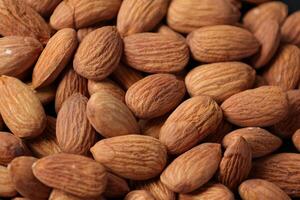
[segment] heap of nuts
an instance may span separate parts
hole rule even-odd
[[[281,1],[263,0],[0,0],[0,173],[0,198],[19,200],[101,200],[107,199],[146,200],[287,200],[300,197],[300,101],[300,11],[288,15],[288,6]],[[241,7],[247,5],[252,7],[241,15]]]

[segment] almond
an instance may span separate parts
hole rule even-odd
[[[256,158],[265,156],[275,151],[280,147],[282,143],[281,139],[272,134],[266,130],[258,127],[246,127],[248,128],[235,129],[237,130],[231,132],[224,137],[223,141],[223,145],[225,148],[229,147],[232,143],[233,142],[240,137],[243,137],[251,147],[252,153],[253,158]]]
[[[132,191],[126,195],[127,196],[123,199],[126,200],[155,200],[155,199],[150,193],[145,190],[134,190]]]
[[[26,4],[27,4],[37,11],[37,12],[43,16],[47,17],[50,16],[56,7],[62,0],[42,0],[38,1],[34,0],[25,0]]]
[[[296,44],[294,45],[300,46],[300,25],[299,27],[300,19],[299,21],[300,15],[300,11],[296,12],[294,12],[294,13],[287,17],[283,24],[281,28],[281,37],[283,41],[292,44]]]
[[[127,106],[120,100],[116,98],[112,95],[104,91],[95,93],[91,96],[88,102],[87,107],[87,116],[90,122],[95,129],[99,133],[105,137],[112,137],[120,135],[133,134],[139,134],[140,131],[137,122],[135,118]]]
[[[261,87],[247,90],[234,95],[229,98],[223,102],[221,106],[224,115],[227,120],[232,123],[239,126],[255,126],[259,127],[270,126],[275,124],[284,119],[284,118],[288,113],[288,101],[286,93],[284,93],[282,89],[276,86],[263,86]]]
[[[175,192],[181,193],[185,193],[192,192],[206,183],[210,180],[217,170],[221,159],[221,148],[220,144],[212,143],[204,143],[199,145],[184,153],[178,157],[170,164],[167,167],[160,176],[160,180],[171,190]]]
[[[116,28],[111,26],[105,26],[89,33],[80,44],[75,56],[73,63],[75,71],[80,75],[88,79],[97,80],[102,80],[112,73],[117,67],[119,63],[122,54],[123,48],[122,40]]]
[[[191,96],[195,96],[206,95],[211,97],[218,102],[222,102],[232,95],[251,88],[253,86],[255,78],[255,71],[248,65],[243,63],[237,62],[225,62],[223,63],[215,63],[211,64],[201,65],[193,69],[189,72],[185,78],[185,83],[188,91]]]
[[[118,14],[117,23],[117,27],[122,36],[126,36],[137,33],[145,32],[150,31],[160,22],[165,15],[167,11],[169,0],[148,0],[144,1],[136,0],[124,0],[121,6]]]
[[[33,175],[32,168],[33,163],[37,161],[37,159],[33,157],[19,156],[21,157],[16,158],[9,164],[8,168],[10,176],[15,187],[18,192],[23,196],[29,199],[43,200],[43,199],[47,200],[50,193],[51,189],[42,183]]]
[[[300,151],[300,129],[299,129],[293,134],[292,139],[294,146],[298,149],[296,150]]]
[[[135,135],[126,135],[124,136],[118,136],[106,139],[101,140],[94,145],[91,149],[91,151],[95,160],[101,163],[108,169],[114,173],[122,177],[134,180],[144,180],[155,177],[160,174],[166,164],[167,154],[165,147],[158,140],[154,138],[149,136]]]
[[[282,153],[278,154],[273,154],[269,156],[256,160],[253,165],[251,174],[253,178],[257,178],[264,179],[273,183],[278,186],[291,197],[300,197],[300,184],[299,186],[300,178],[300,155],[296,153]]]
[[[179,38],[185,40],[185,38],[180,34],[170,28],[170,27],[166,25],[162,25],[158,27],[157,32],[158,33],[168,36],[173,37]]]
[[[14,185],[11,180],[11,178],[9,174],[8,169],[5,167],[0,165],[0,196],[3,197],[13,197],[17,195],[17,191],[15,189]]]
[[[29,86],[36,95],[40,101],[43,105],[46,105],[52,102],[55,98],[56,92],[57,92],[56,88],[53,84],[42,88],[36,89],[34,89],[34,87],[31,82],[26,85]]]
[[[10,130],[17,136],[23,138],[34,137],[40,135],[43,131],[46,125],[46,116],[44,110],[40,101],[31,89],[26,85],[17,79],[12,77],[6,76],[0,76],[0,93],[2,94],[0,97],[0,108],[2,117],[5,123]]]
[[[95,198],[82,198],[72,195],[61,190],[55,189],[53,189],[50,195],[49,200],[105,200],[102,196]]]
[[[141,129],[141,134],[151,136],[158,139],[159,137],[160,132],[161,128],[165,122],[168,116],[169,115],[164,115],[164,116],[152,119],[146,120],[139,120],[139,122],[138,122]]]
[[[118,176],[111,173],[107,173],[107,185],[106,189],[103,194],[105,197],[112,198],[119,198],[125,196],[130,190],[130,189],[125,179],[122,178]]]
[[[221,123],[222,117],[222,112],[220,108],[215,101],[213,101],[210,97],[204,96],[197,96],[189,99],[180,104],[172,114],[168,118],[161,129],[159,138],[162,143],[167,147],[169,153],[174,154],[179,154],[184,152],[190,149],[203,139],[210,134],[214,133],[217,127]]]
[[[248,57],[256,53],[259,49],[260,45],[254,35],[245,29],[233,26],[225,25],[219,25],[215,26],[204,27],[197,29],[189,34],[187,38],[187,44],[189,45],[193,58],[198,61],[209,63],[217,62],[234,61],[243,59]]]
[[[218,126],[215,132],[207,136],[203,141],[203,142],[216,143],[222,143],[222,141],[225,135],[227,135],[233,128],[232,124],[231,124],[225,120],[222,120],[220,124]]]
[[[276,199],[281,200],[291,200],[291,198],[283,191],[276,185],[268,181],[267,181],[260,179],[249,179],[251,180],[244,181],[239,187],[239,193],[243,200],[263,199],[266,200],[272,200]]]
[[[204,0],[200,1],[194,0],[188,0],[184,1],[180,0],[173,0],[170,4],[167,15],[167,22],[170,27],[176,31],[184,33],[188,33],[198,28],[205,26],[209,26],[223,24],[234,24],[239,20],[240,16],[240,11],[227,0]]]
[[[185,94],[185,89],[184,82],[176,78],[176,76],[168,74],[156,74],[154,75],[150,75],[135,83],[128,89],[126,93],[125,100],[127,105],[135,115],[140,118],[153,118],[161,116],[175,109],[182,100]]]
[[[139,33],[124,38],[124,55],[123,59],[125,63],[134,68],[141,71],[151,73],[172,73],[181,71],[187,64],[189,59],[189,51],[187,46],[183,40],[178,38],[173,37],[169,37],[158,33]]]
[[[60,153],[48,156],[40,159],[32,165],[34,175],[43,183],[48,186],[57,189],[59,189],[79,197],[90,198],[96,197],[100,196],[102,192],[104,192],[107,182],[107,174],[104,167],[100,164],[89,158],[83,156],[71,154]]]
[[[109,20],[113,18],[117,15],[119,8],[122,2],[121,0],[112,0],[108,1],[104,0],[72,0],[68,1],[62,1],[55,9],[50,19],[50,23],[53,28],[57,30],[65,28],[72,28],[77,29],[89,26],[98,22],[106,20]]]
[[[77,47],[78,43],[75,30],[67,28],[68,29],[63,29],[59,31],[50,39],[41,55],[38,60],[34,68],[32,76],[32,83],[35,89],[36,88],[47,86],[53,82],[58,76],[72,58],[73,54]]]

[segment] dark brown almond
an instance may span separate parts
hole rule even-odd
[[[111,173],[108,173],[107,176],[107,185],[106,189],[102,195],[108,198],[119,198],[125,196],[130,190],[130,189],[125,179],[122,178],[118,176]]]

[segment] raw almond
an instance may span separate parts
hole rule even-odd
[[[6,76],[0,76],[0,93],[2,94],[0,97],[0,108],[2,117],[5,123],[12,133],[19,137],[23,138],[34,137],[40,135],[43,131],[46,125],[46,116],[44,110],[40,101],[34,93],[28,86],[17,79],[12,77]]]
[[[107,186],[105,192],[104,190],[103,196],[107,197],[108,198],[119,198],[125,196],[130,190],[130,189],[125,179],[122,178],[118,176],[111,173],[107,173]]]
[[[296,147],[299,152],[300,152],[300,129],[299,129],[293,134],[292,139],[293,143],[295,147]]]
[[[125,100],[127,105],[135,115],[140,118],[153,118],[161,116],[175,109],[182,100],[185,94],[185,89],[184,82],[176,78],[176,76],[168,74],[156,74],[154,75],[150,75],[135,83],[128,89],[126,93]]]
[[[139,33],[124,38],[124,54],[123,59],[125,63],[134,68],[141,71],[151,73],[173,73],[181,71],[187,64],[189,59],[189,51],[187,46],[183,40],[178,38],[173,37],[169,37],[158,33]]]
[[[25,0],[26,4],[27,4],[37,11],[37,12],[43,16],[47,17],[50,16],[56,7],[62,0],[38,0],[40,1],[32,0]]]
[[[43,183],[48,186],[57,189],[59,189],[79,197],[87,198],[91,198],[100,196],[102,192],[104,192],[107,182],[107,173],[104,167],[100,164],[89,158],[83,156],[71,154],[61,153],[48,156],[40,159],[32,165],[34,175]]]
[[[255,71],[249,65],[239,62],[226,62],[222,63],[215,63],[211,64],[201,65],[193,69],[189,72],[185,78],[185,83],[188,91],[191,96],[195,96],[206,95],[211,97],[218,102],[222,102],[232,95],[251,88],[253,86],[255,79]]]
[[[287,18],[284,22],[281,28],[281,37],[283,41],[292,44],[296,44],[294,45],[300,46],[300,25],[299,27],[300,19],[299,21],[300,15],[300,11],[296,12],[295,12],[289,16]]]
[[[11,178],[10,176],[7,168],[1,165],[0,166],[0,196],[3,197],[13,197],[17,195],[17,191],[15,189],[14,185],[11,180]]]
[[[107,169],[120,176],[126,178],[134,180],[144,180],[152,178],[160,174],[166,164],[167,154],[165,146],[156,139],[152,137],[148,136],[136,135],[126,135],[124,136],[118,136],[106,139],[101,140],[94,145],[91,149],[91,151],[95,160],[103,164]]]
[[[168,118],[161,129],[159,138],[162,143],[166,146],[170,154],[180,154],[190,149],[203,139],[210,134],[214,133],[217,127],[221,123],[222,117],[222,112],[220,108],[215,101],[213,101],[210,97],[204,96],[197,96],[189,99],[180,104],[172,114]]]
[[[127,196],[123,199],[126,200],[155,200],[155,199],[150,193],[145,190],[134,190],[132,191],[126,195]]]
[[[225,25],[219,25],[215,26],[204,27],[197,29],[189,34],[187,38],[187,44],[189,45],[193,58],[198,61],[209,63],[217,62],[234,61],[243,59],[248,57],[256,53],[259,49],[260,45],[256,38],[255,38],[253,34],[245,29],[233,26]]]
[[[73,63],[75,71],[80,75],[88,79],[97,80],[102,80],[112,73],[117,67],[119,63],[122,54],[123,48],[122,40],[116,28],[112,26],[105,26],[89,33],[80,44],[78,49],[75,55]]]
[[[259,127],[270,126],[275,124],[284,119],[284,118],[288,113],[288,101],[287,96],[280,87],[274,86],[263,86],[261,87],[247,90],[234,95],[229,98],[223,102],[221,106],[224,115],[227,120],[232,123],[239,126],[255,126]]]
[[[53,84],[42,88],[34,89],[34,87],[31,82],[26,84],[31,88],[38,98],[43,105],[46,105],[52,102],[55,98],[56,92],[57,92],[55,84],[54,86]]]
[[[221,148],[220,144],[212,143],[203,143],[182,154],[178,157],[170,164],[167,167],[160,176],[160,180],[171,190],[175,192],[181,193],[185,193],[192,192],[206,183],[210,180],[217,170],[221,159]]]

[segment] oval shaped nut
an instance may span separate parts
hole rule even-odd
[[[282,41],[299,46],[300,46],[300,25],[299,27],[300,19],[300,11],[297,11],[288,16],[284,22],[281,28],[281,37]]]
[[[40,101],[41,102],[43,106],[47,105],[52,102],[55,98],[56,92],[56,88],[55,84],[50,85],[42,88],[36,89],[35,90],[31,82],[26,84],[28,85],[26,86],[30,87],[37,96]]]
[[[188,193],[193,191],[200,187],[209,181],[213,176],[217,170],[221,159],[221,145],[214,143],[203,143],[182,154],[178,157],[170,164],[167,167],[160,176],[160,180],[171,190],[178,193]]]
[[[132,190],[132,191],[128,193],[124,199],[125,200],[155,200],[155,199],[148,191],[144,190]]]
[[[118,136],[106,139],[101,140],[94,145],[91,149],[92,154],[95,160],[101,163],[108,169],[114,173],[124,178],[135,180],[144,180],[152,178],[160,174],[166,164],[167,158],[167,152],[165,146],[159,142],[160,141],[150,136],[134,135],[127,135],[123,136]]]
[[[251,179],[244,181],[239,187],[239,193],[242,199],[245,200],[261,199],[270,200],[278,199],[279,200],[291,200],[291,198],[283,191],[276,185],[268,181],[261,179]]]
[[[130,190],[130,189],[125,179],[122,178],[118,176],[111,173],[107,173],[107,184],[106,189],[102,195],[108,198],[119,198],[125,196]]]
[[[281,26],[288,14],[288,8],[286,4],[280,1],[272,1],[270,2],[264,3],[248,11],[243,18],[243,25],[250,30],[255,32],[258,29],[260,25],[266,21],[271,20],[275,20]]]
[[[181,71],[187,64],[189,60],[189,50],[184,40],[175,37],[171,37],[157,33],[139,33],[124,38],[124,52],[123,59],[125,63],[134,68],[140,71],[151,73],[173,73]]]
[[[170,4],[167,15],[167,22],[170,27],[176,31],[184,33],[188,33],[198,28],[205,26],[211,26],[221,24],[234,24],[238,21],[240,17],[240,13],[239,9],[232,5],[230,1],[216,0],[204,0],[200,1],[194,0],[189,0],[185,1],[179,0],[173,0]]]
[[[299,129],[293,134],[292,139],[293,143],[297,150],[300,152],[300,129]]]
[[[13,0],[15,1],[7,0],[2,0],[0,3],[0,35],[5,36],[24,36],[31,37],[35,38],[45,45],[48,41],[51,36],[51,31],[48,25],[42,17],[32,8],[21,0]]]
[[[291,197],[300,197],[300,184],[299,186],[300,178],[300,154],[294,153],[281,153],[277,154],[274,154],[255,160],[252,168],[251,175],[252,178],[257,178],[266,180],[271,182],[275,184],[279,187]]]
[[[167,147],[169,154],[180,154],[190,149],[207,136],[213,133],[221,122],[222,118],[222,112],[218,104],[209,97],[205,96],[199,96],[197,97],[193,97],[185,101],[179,105],[176,109],[168,118],[162,127],[160,133],[159,140]]]
[[[19,80],[15,78],[7,76],[0,76],[0,93],[2,94],[0,97],[0,108],[2,117],[5,123],[12,133],[21,138],[31,138],[40,135],[43,131],[46,125],[46,116],[42,104],[38,98],[30,88]]]
[[[274,86],[263,86],[261,87],[247,90],[234,95],[225,100],[221,106],[224,115],[227,120],[232,123],[236,125],[244,127],[249,126],[264,127],[273,125],[284,119],[288,112],[288,101],[287,96],[280,87]]]
[[[198,61],[209,63],[217,62],[234,61],[243,59],[248,57],[256,53],[259,49],[260,45],[259,43],[252,33],[245,29],[233,26],[225,25],[219,25],[215,26],[204,27],[197,29],[189,34],[187,38],[187,43],[190,48],[193,58]]]
[[[96,130],[100,134],[105,137],[112,137],[121,135],[132,134],[139,134],[140,132],[138,124],[134,116],[126,105],[120,100],[116,98],[112,95],[104,91],[100,91],[102,92],[97,92],[91,96],[88,102],[87,107],[87,116],[89,120],[92,125]]]
[[[175,109],[177,105],[181,102],[185,94],[185,86],[183,81],[177,79],[176,76],[168,74],[154,74],[146,77],[132,85],[126,92],[125,100],[127,105],[135,115],[139,118],[153,118],[161,116]]]
[[[88,100],[86,97],[79,93],[75,93],[66,100],[62,106],[57,116],[56,129],[57,142],[63,152],[68,153],[79,154],[86,155],[91,147],[95,142],[95,138],[96,134],[89,121],[87,117],[87,113],[86,109]]]
[[[13,36],[9,36],[0,38],[0,61],[1,59],[0,68],[0,74],[5,75],[17,77],[21,77],[27,74],[28,71],[36,61],[43,49],[42,45],[39,41],[34,38],[29,37]]]
[[[274,58],[272,62],[269,67],[264,74],[264,76],[269,85],[274,85],[279,86],[284,90],[288,90],[295,89],[298,85],[300,74],[300,51],[298,47],[294,45],[283,45],[278,51],[277,55]]]
[[[188,91],[191,96],[195,96],[206,95],[211,97],[218,102],[222,102],[232,95],[240,92],[244,90],[249,89],[253,86],[255,80],[255,76],[256,72],[249,65],[239,62],[225,62],[223,63],[215,63],[211,64],[201,65],[193,69],[189,72],[185,78],[185,83]]]
[[[47,17],[52,14],[52,13],[56,7],[62,0],[43,0],[39,1],[31,0],[25,0],[26,4],[27,4],[37,11],[39,14],[45,17]]]
[[[17,191],[15,189],[14,185],[11,180],[11,178],[9,174],[8,169],[4,166],[0,165],[0,196],[3,197],[13,197],[17,195]]]
[[[118,65],[123,51],[123,47],[122,40],[116,28],[111,26],[105,26],[89,33],[80,44],[75,55],[73,63],[75,71],[80,75],[88,79],[97,80],[102,80],[112,73],[116,69]]]
[[[117,27],[119,31],[122,36],[127,36],[132,34],[150,31],[160,22],[165,15],[169,4],[169,0],[148,0],[144,1],[136,0],[126,0],[122,2],[118,15],[117,22]]]
[[[55,98],[55,109],[56,113],[58,113],[64,102],[71,96],[76,93],[80,93],[84,96],[88,96],[88,94],[87,79],[84,78],[79,75],[74,71],[72,67],[69,67],[65,72],[61,80],[58,85]]]
[[[38,60],[34,68],[32,76],[32,83],[34,88],[38,88],[42,87],[47,86],[53,82],[58,76],[68,63],[71,59],[77,47],[78,41],[77,42],[76,30],[68,28],[67,29],[63,29],[59,31],[50,39],[41,55]]]
[[[62,1],[55,9],[53,13],[50,18],[50,24],[54,29],[59,30],[65,28],[72,28],[77,29],[89,26],[99,22],[112,19],[117,16],[122,0],[113,0],[109,1],[103,0],[72,0],[66,2]]]
[[[219,199],[226,200],[233,200],[235,199],[233,193],[225,186],[219,183],[210,183],[202,187],[191,193],[187,194],[179,194],[179,200],[203,200],[207,199],[212,200],[221,200]]]
[[[10,133],[6,132],[0,132],[0,164],[2,165],[6,165],[10,163],[13,159],[19,156],[25,155],[29,153],[27,148],[25,144],[22,141],[22,140]]]
[[[39,160],[33,157],[20,156],[20,157],[15,158],[8,166],[9,173],[12,181],[17,191],[23,196],[29,199],[46,200],[47,200],[50,194],[51,190],[52,189],[48,187],[42,183],[33,175],[32,168],[33,163]]]
[[[252,154],[253,158],[256,158],[265,156],[277,150],[282,144],[282,142],[280,138],[272,134],[266,130],[258,127],[248,127],[246,128],[236,129],[225,136],[222,143],[225,148],[229,147],[237,138],[242,137],[245,139],[250,146],[252,151]]]
[[[63,153],[59,153],[42,158],[35,162],[32,167],[34,175],[43,183],[48,186],[53,188],[62,190],[73,195],[84,198],[91,198],[100,196],[104,191],[106,187],[107,181],[107,173],[104,167],[100,164],[89,158],[79,155],[69,154]]]

